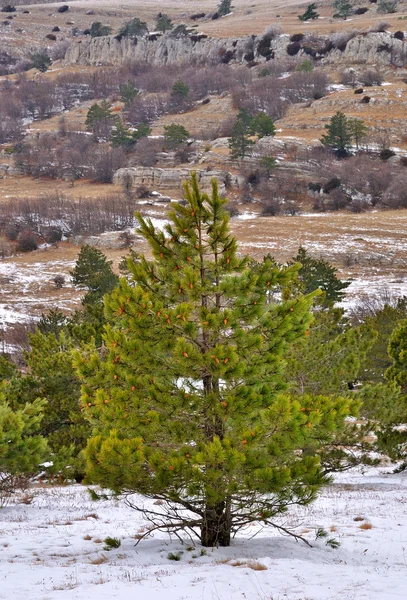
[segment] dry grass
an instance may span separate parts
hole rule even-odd
[[[98,565],[105,563],[109,560],[108,559],[106,555],[103,554],[89,560],[89,564]]]
[[[216,562],[216,564],[226,564],[232,566],[232,567],[247,568],[257,571],[261,571],[268,570],[268,567],[258,561],[252,560],[237,560],[225,559]]]
[[[92,536],[91,536],[88,534],[86,535],[82,538],[86,541],[88,541],[92,540]]]
[[[362,530],[369,530],[373,528],[373,525],[369,522],[365,522],[358,526]]]

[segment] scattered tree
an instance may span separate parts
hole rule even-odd
[[[353,14],[353,8],[351,3],[347,0],[334,0],[333,2],[333,6],[336,12],[334,13],[333,17],[336,18],[341,18],[345,21],[349,15]]]
[[[217,11],[218,15],[220,16],[224,16],[230,14],[232,9],[231,0],[220,0],[222,1],[218,4]]]
[[[190,136],[189,132],[183,126],[178,124],[173,123],[164,127],[164,134],[165,146],[169,149],[174,149],[180,146],[186,142]]]
[[[127,106],[140,94],[140,90],[136,88],[136,87],[132,81],[129,81],[121,86],[120,87],[120,100]]]
[[[326,146],[333,148],[338,156],[341,157],[348,155],[351,147],[352,136],[348,118],[346,116],[343,112],[339,111],[331,117],[329,125],[324,125],[328,133],[321,138],[321,142]]]
[[[148,28],[146,23],[141,21],[138,17],[132,19],[132,20],[128,22],[120,29],[119,33],[119,37],[125,37],[132,38],[145,36],[148,32]]]
[[[89,33],[91,37],[99,37],[111,35],[112,31],[112,28],[108,25],[104,25],[100,22],[93,22],[89,30]]]
[[[46,50],[41,50],[30,55],[31,60],[34,68],[38,69],[42,73],[46,72],[52,63],[52,61],[48,54]]]
[[[165,32],[173,29],[173,24],[171,20],[168,16],[169,15],[165,14],[159,13],[159,15],[157,15],[155,27],[156,31]]]
[[[318,19],[320,15],[319,14],[316,10],[316,3],[312,3],[307,6],[307,7],[304,13],[298,17],[301,21],[305,21]]]
[[[229,146],[231,157],[234,159],[243,159],[248,153],[250,149],[255,143],[250,137],[251,133],[252,118],[246,109],[240,108],[237,118],[232,130],[232,134],[229,140]]]

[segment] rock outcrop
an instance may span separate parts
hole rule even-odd
[[[272,39],[266,36],[249,36],[241,38],[216,39],[201,35],[174,37],[170,35],[161,36],[119,39],[113,36],[98,37],[75,42],[70,46],[65,57],[65,64],[102,65],[119,65],[129,61],[139,61],[157,65],[176,64],[199,65],[205,65],[234,62],[239,63],[264,62],[278,56],[287,57],[286,48],[289,41],[288,36],[282,36]]]
[[[226,186],[230,183],[235,186],[238,182],[228,172],[217,170],[208,171],[185,168],[181,169],[146,167],[131,167],[119,169],[114,175],[113,183],[117,185],[128,184],[129,180],[134,188],[143,185],[150,188],[157,188],[161,190],[170,189],[180,189],[183,182],[190,178],[191,171],[196,170],[198,181],[203,191],[209,191],[211,188],[211,182],[213,178],[218,179],[219,191],[222,195],[226,193]]]
[[[391,65],[398,67],[403,67],[407,61],[407,42],[393,37],[392,33],[386,32],[360,34],[350,40],[343,51],[336,49],[332,50],[323,61],[329,63],[366,64],[374,64],[386,66]]]
[[[292,56],[293,45],[287,35],[272,37],[266,35],[224,39],[210,38],[202,34],[178,37],[163,35],[141,37],[132,39],[109,36],[78,40],[70,46],[64,59],[65,64],[100,65],[119,65],[132,61],[138,61],[156,65],[176,64],[197,65],[207,65],[223,63],[252,64],[263,63],[273,59],[288,58],[287,48]],[[306,41],[297,44],[294,55],[298,58],[306,58],[310,53],[317,60],[328,63],[350,64],[357,63],[403,66],[407,61],[406,41],[395,38],[387,31],[377,33],[361,33],[349,40],[344,49],[335,48],[328,38],[321,37],[314,51]]]

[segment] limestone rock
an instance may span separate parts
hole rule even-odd
[[[144,167],[121,168],[114,174],[113,183],[120,186],[124,181],[127,185],[129,177],[133,187],[137,187],[143,185],[160,189],[168,189],[181,188],[183,182],[189,179],[192,169],[178,169],[166,168]],[[226,191],[226,185],[230,179],[229,173],[222,171],[215,170],[209,171],[201,170],[197,170],[197,177],[201,187],[205,191],[211,190],[211,182],[214,177],[219,181],[219,192],[224,195]]]

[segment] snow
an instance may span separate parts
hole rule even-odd
[[[365,469],[365,474],[359,469],[337,476],[333,484],[324,489],[317,501],[308,508],[295,507],[279,522],[307,538],[313,547],[268,530],[245,532],[235,539],[230,548],[205,549],[158,534],[135,545],[135,536],[144,532],[142,518],[120,500],[92,502],[84,486],[72,485],[63,487],[37,486],[28,491],[35,496],[31,504],[19,503],[16,497],[13,504],[0,510],[0,600],[33,600],[105,600],[219,600],[394,600],[406,598],[407,572],[407,524],[405,518],[407,473],[395,474],[383,467]],[[315,529],[323,527],[342,544],[337,550],[327,547],[323,539],[315,541]],[[119,538],[122,546],[109,552],[103,549],[103,540],[108,536]],[[182,552],[178,563],[167,557],[171,553]],[[360,524],[371,524],[371,529],[361,529]],[[23,502],[31,501],[28,494]]]

